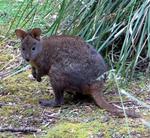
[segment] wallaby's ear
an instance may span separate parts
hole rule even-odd
[[[35,28],[31,30],[32,37],[36,39],[40,40],[40,36],[42,32],[40,28]]]
[[[21,39],[21,40],[25,38],[27,34],[24,30],[18,29],[16,29],[15,32],[17,37]]]

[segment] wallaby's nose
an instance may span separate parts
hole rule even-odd
[[[24,59],[28,62],[29,62],[29,58]]]

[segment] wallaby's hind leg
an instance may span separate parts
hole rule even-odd
[[[89,93],[92,97],[97,105],[101,108],[103,108],[110,112],[114,115],[118,116],[119,117],[124,117],[124,113],[123,110],[119,110],[118,108],[113,105],[108,103],[105,99],[103,95],[103,82],[101,81],[96,81],[96,82],[90,85],[89,88]],[[126,113],[128,117],[136,118],[140,116],[138,115],[136,115],[135,111],[128,111],[127,109]]]

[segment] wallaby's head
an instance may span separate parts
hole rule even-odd
[[[41,30],[42,29],[36,28],[33,29],[27,32],[23,30],[19,29],[16,29],[15,31],[16,35],[21,41],[21,52],[22,56],[25,60],[29,62],[34,60],[41,54],[42,50],[42,44],[40,40]]]

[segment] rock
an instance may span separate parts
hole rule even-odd
[[[103,115],[101,118],[101,122],[104,123],[109,121],[110,119],[108,115]]]
[[[35,79],[32,74],[29,74],[28,77],[30,80],[35,81]]]

